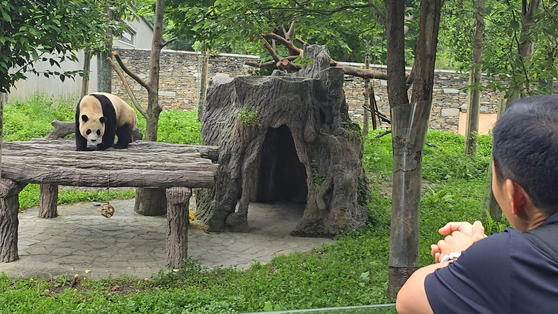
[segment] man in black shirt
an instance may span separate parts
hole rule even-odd
[[[506,217],[515,229],[510,228],[501,233],[486,237],[482,223],[452,222],[440,229],[440,233],[447,237],[431,247],[436,263],[417,270],[408,280],[399,292],[397,299],[397,311],[401,313],[558,313],[558,109],[558,95],[525,97],[513,103],[497,123],[493,131],[493,193]]]

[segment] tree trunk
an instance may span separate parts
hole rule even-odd
[[[39,213],[39,217],[44,218],[54,218],[58,216],[57,212],[58,190],[58,185],[42,184],[40,186],[40,196]]]
[[[502,216],[502,211],[494,196],[492,189],[492,178],[493,174],[492,154],[491,152],[491,161],[489,165],[485,187],[484,198],[485,209],[494,221],[500,221]],[[507,105],[506,99],[504,97],[506,93],[502,92],[498,103],[497,120],[498,120],[505,110]]]
[[[97,56],[97,64],[98,78],[97,91],[101,92],[112,93],[111,77],[112,79],[112,68],[108,62],[106,62],[106,58],[111,56],[110,52],[100,52]]]
[[[208,78],[208,72],[209,52],[206,48],[201,51],[200,60],[201,69],[200,72],[200,88],[198,104],[197,108],[198,112],[198,120],[200,121],[202,120],[207,88]]]
[[[469,88],[469,102],[467,112],[465,143],[465,154],[476,155],[477,153],[478,141],[478,134],[480,110],[480,91],[482,83],[482,67],[481,58],[483,49],[482,44],[484,28],[484,22],[485,0],[477,0],[476,21],[476,26],[474,40],[473,58],[470,75]]]
[[[541,0],[531,0],[533,1],[522,0],[522,23],[521,32],[518,38],[523,39],[523,41],[519,43],[516,60],[523,63],[532,58],[534,50],[533,42],[530,40],[532,33],[531,26],[536,22],[535,13],[540,5]],[[516,100],[523,96],[523,94],[529,90],[529,85],[527,79],[524,84],[517,84],[518,80],[512,76],[509,89],[507,95],[507,99],[499,108],[498,113],[500,116],[504,113],[508,106]],[[493,196],[491,184],[492,180],[490,180],[490,187],[488,188],[490,191],[490,196],[488,199],[488,210],[492,218],[501,217],[502,214],[501,209]],[[522,73],[518,74],[513,72],[514,75],[526,76],[529,77],[529,73]],[[492,177],[492,171],[487,175]]]
[[[158,98],[160,63],[160,57],[161,51],[165,44],[162,33],[165,2],[164,0],[156,0],[153,40],[150,57],[149,76],[148,104],[146,122],[146,141],[157,141],[158,121],[160,113],[162,110],[159,105]],[[149,215],[164,215],[166,212],[166,198],[165,189],[151,189],[140,191],[143,189],[136,189],[136,196],[134,209],[138,214]]]
[[[364,101],[363,124],[363,137],[366,137],[368,135],[369,127],[369,109],[372,113],[371,109],[369,95],[369,89],[370,79],[365,77],[364,84]],[[368,71],[370,64],[369,60],[370,56],[369,49],[370,51],[370,45],[369,41],[366,41],[365,67]]]
[[[191,189],[183,187],[174,187],[166,190],[166,197],[168,201],[167,226],[166,259],[166,264],[174,268],[182,268],[184,260],[187,256],[188,244],[189,207],[189,200],[192,193]]]
[[[88,88],[90,75],[90,71],[91,53],[89,49],[85,49],[84,52],[84,64],[83,69],[87,76],[82,78],[82,82],[81,93],[80,92],[81,97],[82,97],[88,94]]]
[[[113,36],[112,31],[110,28],[105,35],[106,39],[103,49],[103,51],[97,54],[97,65],[98,77],[97,92],[101,92],[112,93],[112,86],[111,82],[112,78],[112,68],[106,60],[107,58],[111,57],[111,53],[113,42]],[[110,23],[113,19],[113,12],[109,7],[106,11],[107,18],[107,22]]]
[[[388,95],[392,114],[393,178],[389,268],[388,295],[393,298],[408,278],[418,267],[419,247],[418,249],[419,211],[421,184],[422,152],[432,104],[432,94],[440,14],[443,0],[421,1],[419,36],[415,49],[414,78],[412,93],[412,104],[408,104],[406,84],[404,73],[404,1],[391,1],[385,0],[387,10],[386,23],[388,31]]]
[[[0,91],[0,169],[1,169],[2,163],[2,152],[3,132],[3,111],[4,107],[7,102],[6,98],[7,96],[7,94],[5,93],[1,93]],[[1,170],[0,171],[0,178],[1,176]]]
[[[414,237],[409,238],[409,244],[403,236],[410,233],[413,237],[416,229],[416,219],[418,215],[411,213],[410,221],[407,220],[405,207],[399,208],[394,190],[404,188],[398,180],[393,176],[391,231],[390,244],[389,267],[388,295],[394,299],[398,290],[415,269],[415,267],[407,267],[415,265],[414,261],[417,250]],[[387,56],[387,88],[390,107],[394,108],[399,105],[408,105],[409,101],[405,81],[405,51],[404,32],[405,0],[385,0],[386,12]],[[392,114],[392,125],[398,124],[399,117]],[[393,164],[395,167],[397,155],[394,149],[393,156]],[[396,137],[392,135],[392,145],[395,149]]]

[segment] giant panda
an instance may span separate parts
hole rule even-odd
[[[122,99],[112,94],[106,93],[92,93],[81,98],[77,105],[75,119],[75,128],[76,148],[78,151],[87,150],[87,142],[97,143],[97,150],[104,150],[110,147],[119,148],[127,148],[129,143],[132,142],[132,131],[137,123],[137,116],[134,110]],[[119,137],[117,143],[113,146],[115,135]]]

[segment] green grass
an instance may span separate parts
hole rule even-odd
[[[368,209],[370,218],[368,224],[359,230],[338,236],[336,245],[325,245],[310,252],[278,256],[266,265],[256,264],[246,271],[240,271],[233,268],[210,270],[188,260],[186,266],[178,272],[164,270],[149,280],[130,278],[82,279],[76,289],[67,289],[71,278],[64,276],[49,278],[10,278],[0,275],[0,313],[236,313],[274,309],[297,309],[389,303],[387,295],[389,240],[391,201],[391,135],[373,139],[382,131],[375,131],[367,137],[364,144],[364,167],[370,179],[371,193]],[[483,218],[482,198],[487,167],[489,162],[491,141],[486,135],[479,138],[479,156],[469,157],[463,155],[464,137],[455,134],[431,131],[427,135],[427,144],[424,151],[423,180],[423,195],[421,199],[420,226],[420,266],[433,262],[428,246],[442,238],[436,231],[448,221],[471,221],[481,219],[491,234],[509,225],[505,222],[496,222]],[[199,123],[194,112],[169,111],[161,114],[159,140],[176,143],[200,144]],[[50,121],[38,121],[44,115],[40,113],[29,120],[38,120],[31,124],[21,123],[9,132],[34,137],[46,135]],[[104,192],[82,194],[71,189],[60,193],[59,202],[102,201],[106,198]],[[35,110],[22,103],[6,106],[6,119],[18,121]],[[22,206],[35,206],[38,199],[38,186],[30,186],[21,193]],[[133,194],[113,194],[110,198],[133,197]],[[140,118],[140,127],[146,125]],[[56,110],[45,108],[47,112]]]

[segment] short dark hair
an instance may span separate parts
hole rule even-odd
[[[542,95],[523,98],[511,104],[496,124],[493,130],[493,159],[496,176],[499,182],[509,178],[520,185],[526,192],[535,206],[542,212],[549,216],[558,212],[558,95]]]

